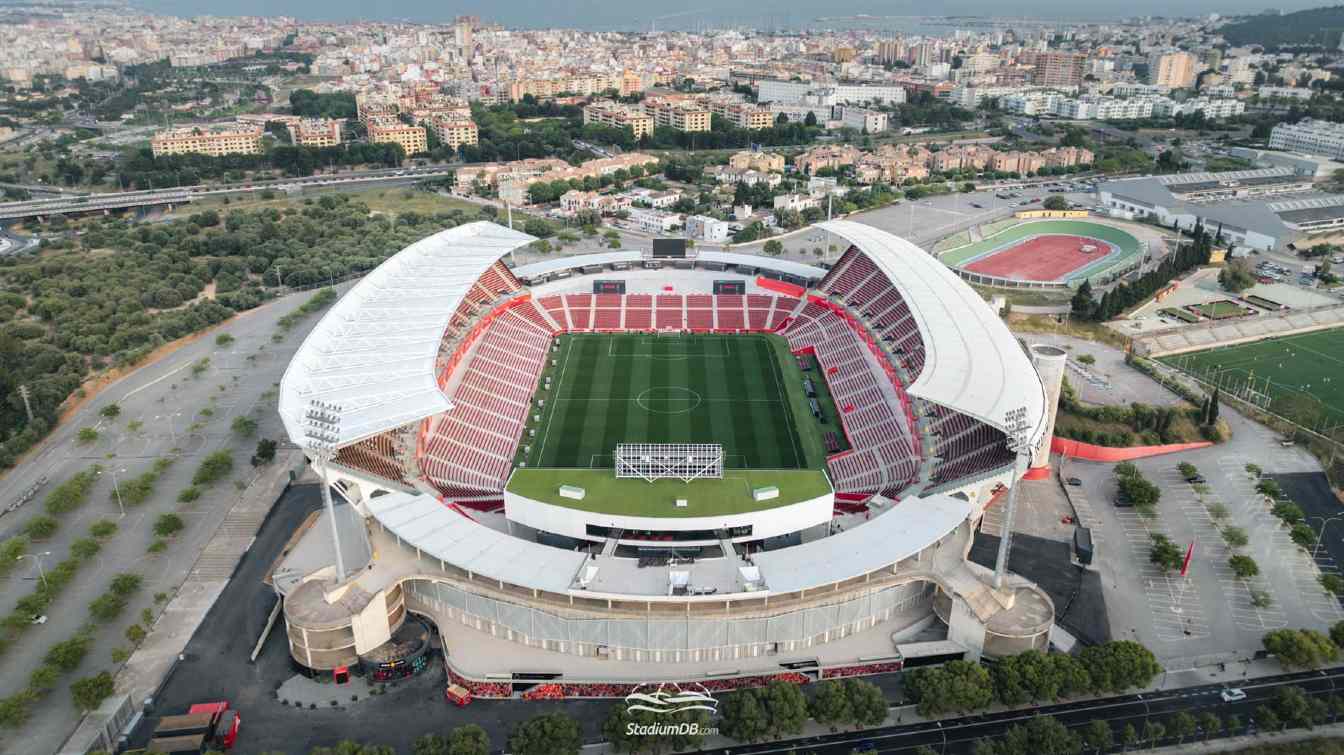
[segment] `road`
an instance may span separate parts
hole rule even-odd
[[[1213,712],[1224,718],[1237,714],[1243,723],[1242,729],[1225,733],[1232,735],[1255,732],[1255,709],[1271,700],[1277,688],[1296,685],[1314,697],[1329,697],[1344,687],[1344,667],[1323,671],[1304,672],[1259,678],[1239,685],[1246,693],[1246,700],[1234,703],[1223,703],[1219,694],[1225,685],[1212,684],[1155,692],[1044,706],[1030,710],[1012,710],[973,716],[761,745],[725,748],[715,751],[737,755],[797,752],[801,749],[820,754],[847,755],[860,747],[876,753],[908,753],[923,745],[942,753],[971,753],[977,740],[1001,738],[1010,727],[1024,724],[1037,715],[1051,715],[1071,729],[1079,731],[1093,720],[1104,720],[1112,727],[1117,745],[1106,752],[1120,752],[1120,732],[1128,722],[1141,732],[1146,720],[1163,722],[1181,711],[1197,717],[1206,712]],[[1157,745],[1177,745],[1181,743],[1175,736],[1158,740]]]

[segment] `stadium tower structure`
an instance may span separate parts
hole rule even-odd
[[[900,669],[912,638],[943,637],[929,647],[974,659],[1047,646],[1055,609],[1043,590],[1014,574],[995,590],[991,572],[966,559],[983,510],[1020,475],[1006,436],[1010,417],[1025,418],[1027,453],[1046,441],[1047,394],[1028,355],[982,298],[933,257],[897,236],[849,221],[819,225],[848,248],[829,272],[763,257],[719,254],[713,262],[647,260],[636,269],[608,265],[610,254],[575,257],[573,266],[627,280],[628,294],[586,294],[582,276],[526,287],[502,259],[534,238],[487,222],[466,224],[420,240],[378,266],[332,306],[298,350],[281,383],[279,410],[291,440],[303,446],[305,416],[314,401],[342,407],[326,471],[338,500],[336,529],[348,577],[338,580],[329,523],[313,522],[273,572],[293,659],[315,672],[383,659],[409,613],[434,623],[442,637],[450,675],[479,695],[506,696],[547,679],[546,695],[619,695],[641,682],[713,682],[717,689],[781,678],[804,680]],[[575,333],[660,330],[770,335],[795,355],[816,359],[834,400],[847,446],[813,470],[726,470],[722,479],[665,480],[615,479],[614,470],[535,470],[522,464],[542,417],[559,339],[582,338]],[[745,294],[708,294],[723,278],[741,281]],[[806,272],[806,287],[780,282],[787,272]]]

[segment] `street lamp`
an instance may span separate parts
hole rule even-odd
[[[118,504],[120,511],[120,518],[124,518],[126,514],[123,501],[119,489],[117,474],[119,472],[125,472],[126,468],[118,469],[114,467],[110,470],[112,477],[115,499]]]
[[[1313,561],[1316,561],[1319,549],[1322,543],[1325,539],[1325,535],[1328,524],[1340,518],[1344,518],[1344,514],[1338,514],[1328,518],[1324,517],[1309,517],[1305,520],[1309,522],[1313,520],[1321,520],[1322,524],[1315,544],[1313,548]]]
[[[327,472],[327,464],[335,457],[340,437],[341,405],[312,400],[305,414],[303,424],[303,431],[309,453],[318,466],[323,502],[330,523],[335,553],[338,581],[344,581],[346,576],[338,531]]]
[[[1014,455],[1013,469],[1004,515],[992,587],[1001,589],[1006,571],[1020,478],[1026,471],[1025,461],[1029,458],[1031,450],[1028,433],[1030,429],[1026,417],[1027,411],[1024,406],[1007,411],[1006,416],[1006,445]]]
[[[48,551],[34,554],[22,554],[17,557],[15,561],[21,561],[25,558],[31,558],[35,560],[44,589],[47,588],[47,582],[42,564],[42,558],[46,556],[50,556],[52,552]]]

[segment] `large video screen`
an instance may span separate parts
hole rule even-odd
[[[652,253],[653,258],[684,258],[686,255],[686,239],[660,239],[656,238],[653,240]]]

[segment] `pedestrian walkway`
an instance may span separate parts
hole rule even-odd
[[[82,755],[92,750],[113,750],[119,726],[109,725],[108,717],[126,718],[156,693],[175,665],[179,656],[226,586],[235,569],[272,507],[289,485],[291,476],[302,471],[305,457],[295,450],[282,454],[248,486],[208,542],[186,579],[156,621],[146,638],[116,675],[116,693],[102,708],[85,716],[60,751],[60,755]]]

